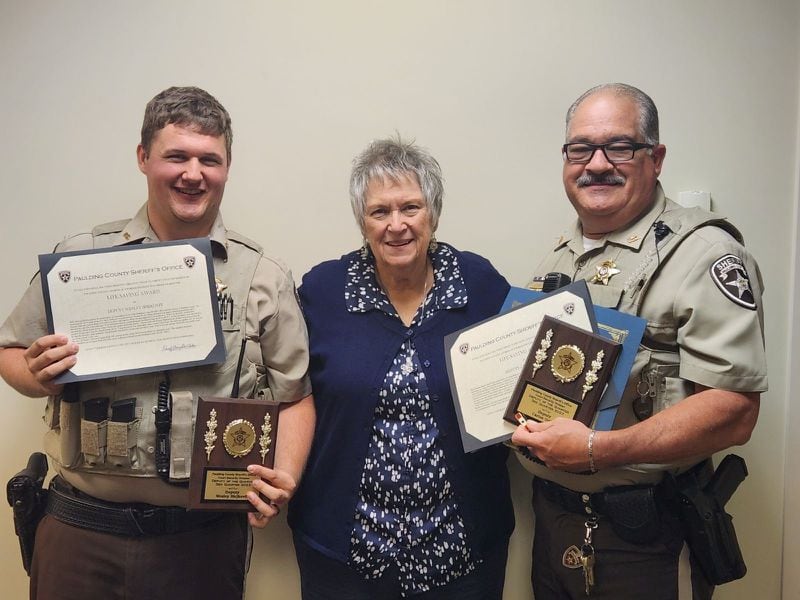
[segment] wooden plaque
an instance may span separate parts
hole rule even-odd
[[[261,464],[270,468],[274,466],[275,443],[277,432],[279,407],[278,403],[263,400],[210,397],[206,398],[199,397],[195,425],[189,493],[189,508],[199,510],[255,511],[245,494],[252,489],[251,483],[254,477],[245,470],[249,464]]]
[[[558,417],[573,418],[591,427],[602,394],[621,350],[621,345],[602,336],[562,322],[547,315],[543,320],[525,363],[504,416],[506,421],[516,424],[520,423],[517,413],[529,419],[541,422],[552,420]]]

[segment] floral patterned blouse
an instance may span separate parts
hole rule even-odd
[[[473,570],[478,562],[471,555],[465,526],[448,478],[448,469],[443,451],[437,442],[440,432],[432,411],[424,370],[429,364],[421,365],[411,339],[403,343],[393,360],[384,380],[375,412],[371,439],[362,474],[352,534],[349,564],[367,579],[379,578],[390,565],[398,565],[402,596],[422,593],[443,585]],[[467,291],[460,273],[457,259],[447,246],[440,245],[429,256],[433,265],[434,284],[414,316],[411,327],[417,327],[436,312],[464,306],[467,302]],[[351,312],[378,310],[399,319],[395,309],[377,282],[373,258],[356,255],[349,265],[345,290],[346,309]]]

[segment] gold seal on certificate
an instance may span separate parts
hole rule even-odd
[[[200,397],[198,401],[189,492],[189,509],[247,511],[254,510],[246,498],[247,491],[252,490],[251,483],[254,477],[245,470],[249,464],[262,464],[271,468],[274,463],[274,442],[277,431],[278,403],[264,400],[234,398]]]
[[[520,416],[541,422],[561,417],[576,419],[588,425],[592,422],[605,385],[612,372],[622,346],[602,336],[568,324],[546,315],[542,321],[535,339],[504,415],[504,420],[516,424],[520,422]]]

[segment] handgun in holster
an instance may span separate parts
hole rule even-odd
[[[708,481],[704,485],[697,469],[693,469],[677,478],[677,504],[680,517],[685,529],[686,539],[693,557],[700,566],[709,582],[715,585],[723,584],[743,577],[747,572],[731,517],[723,508],[748,473],[745,462],[741,457],[731,454],[723,459]]]
[[[36,529],[44,513],[47,499],[47,490],[43,488],[43,483],[48,470],[48,465],[46,457],[43,453],[37,452],[30,456],[27,467],[12,477],[7,484],[7,497],[9,504],[12,508],[15,528],[19,541],[23,565],[26,572],[30,575]]]

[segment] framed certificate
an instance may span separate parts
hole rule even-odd
[[[206,237],[169,242],[40,255],[39,261],[48,328],[51,333],[63,334],[79,345],[78,360],[74,367],[57,378],[58,384],[223,362],[225,358],[225,349],[218,312],[210,243]]]

